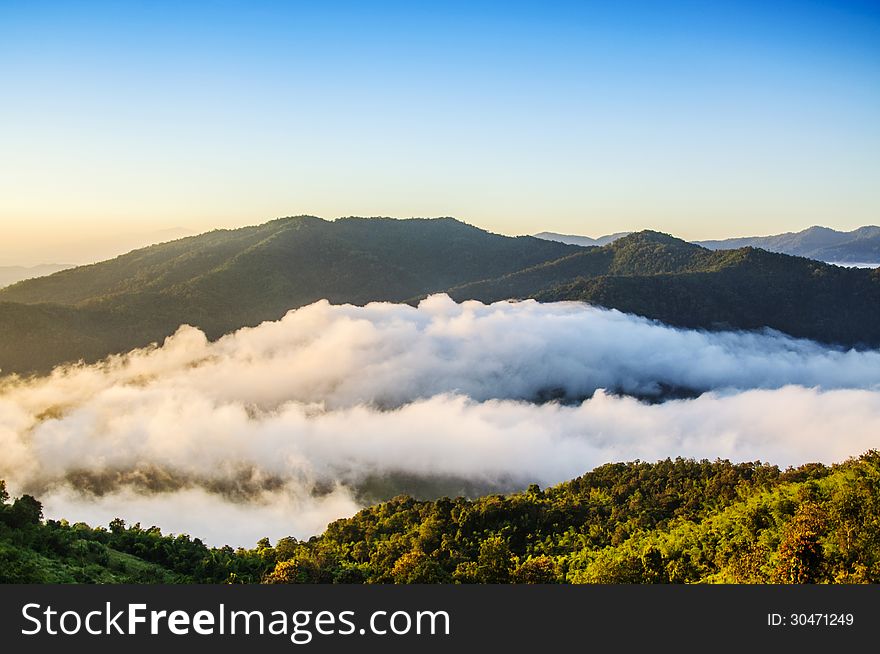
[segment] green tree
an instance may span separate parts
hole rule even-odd
[[[523,562],[513,571],[512,578],[513,583],[524,584],[550,584],[557,583],[558,577],[556,566],[552,558],[544,556],[530,558]]]
[[[42,504],[32,496],[28,495],[24,495],[14,501],[9,512],[9,521],[11,526],[19,528],[29,525],[39,525],[42,519]]]
[[[499,536],[493,536],[481,542],[477,564],[477,573],[481,583],[509,583],[514,563],[513,557],[507,542]]]
[[[265,582],[271,584],[295,584],[318,583],[320,575],[320,570],[310,558],[295,558],[278,562],[274,569],[266,578]]]
[[[474,561],[466,561],[458,564],[453,574],[454,581],[461,584],[475,584],[480,582],[477,565]]]
[[[285,537],[278,540],[275,547],[275,554],[278,561],[283,561],[294,557],[299,550],[299,543],[297,539],[293,537]]]
[[[825,515],[821,508],[813,503],[806,503],[801,506],[786,528],[778,550],[777,580],[783,583],[816,583],[822,580],[825,557],[821,542],[821,538],[825,530]]]
[[[392,570],[392,575],[395,583],[402,584],[429,584],[446,583],[450,581],[450,575],[441,567],[437,561],[420,551],[416,550],[406,553],[397,560]]]

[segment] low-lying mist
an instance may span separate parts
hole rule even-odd
[[[390,493],[449,494],[516,489],[533,482],[546,485],[572,478],[604,462],[681,456],[767,461],[781,465],[839,461],[880,445],[880,351],[844,351],[774,333],[701,332],[675,329],[636,317],[574,303],[455,303],[445,296],[433,296],[415,308],[403,305],[334,306],[322,302],[291,312],[282,320],[243,330],[210,344],[196,328],[184,327],[161,347],[138,351],[96,365],[61,368],[49,376],[30,380],[7,379],[0,387],[0,474],[15,492],[31,492],[45,501],[47,515],[104,524],[115,516],[201,537],[214,544],[252,545],[260,536],[307,536],[321,531],[328,521],[354,513],[364,503]],[[661,401],[671,389],[699,395],[693,399]],[[649,404],[625,395],[654,398]]]

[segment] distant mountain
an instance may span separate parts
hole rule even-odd
[[[698,241],[699,245],[714,250],[748,247],[756,247],[772,252],[777,252],[829,262],[852,263],[880,263],[880,226],[866,226],[847,232],[843,232],[824,227],[814,226],[799,232],[761,237],[749,237],[720,240]]]
[[[753,248],[713,251],[661,233],[645,231],[620,238],[605,246],[585,248],[537,238],[499,236],[452,219],[345,218],[330,222],[304,215],[237,230],[220,230],[138,250],[112,260],[22,282],[0,291],[0,368],[5,373],[42,372],[61,362],[96,359],[162,340],[184,323],[200,327],[213,339],[238,328],[281,317],[287,311],[325,298],[332,302],[363,304],[372,301],[414,302],[430,293],[447,292],[457,300],[476,299],[488,302],[504,299],[581,300],[686,327],[746,329],[769,327],[797,336],[845,345],[880,345],[880,270],[845,268]]]
[[[600,246],[604,246],[632,232],[620,232],[595,238],[573,235],[568,235],[545,231],[534,235],[537,238],[585,247]]]
[[[59,264],[45,264],[30,267],[20,266],[0,266],[0,288],[8,286],[24,280],[49,275],[72,267],[71,265]]]

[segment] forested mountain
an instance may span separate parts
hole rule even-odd
[[[451,294],[455,299],[478,299],[488,302],[509,298],[524,298],[581,279],[605,276],[641,276],[709,270],[716,264],[712,252],[668,235],[655,232],[644,231],[621,238],[606,246],[581,249],[563,258],[543,263],[496,278],[471,283],[452,289]]]
[[[837,466],[811,464],[784,471],[766,464],[673,460],[604,465],[577,479],[543,490],[534,485],[523,493],[470,500],[460,498],[421,502],[402,496],[331,524],[322,536],[301,543],[290,537],[273,544],[263,538],[254,549],[210,548],[186,535],[166,536],[156,527],[129,526],[117,518],[106,528],[42,520],[40,501],[26,495],[10,503],[0,481],[0,583],[16,582],[345,583],[880,583],[880,455],[875,451]]]
[[[717,240],[696,241],[693,243],[712,250],[726,250],[752,247],[774,252],[809,258],[827,262],[848,263],[873,263],[880,264],[880,226],[866,226],[847,232],[835,230],[819,226],[814,226],[801,231],[761,237],[740,237]],[[538,238],[587,247],[592,246],[604,246],[629,234],[629,232],[621,232],[597,238],[548,232],[542,232],[534,235]]]
[[[709,249],[735,249],[745,247],[756,247],[772,252],[777,252],[831,262],[850,263],[880,263],[880,226],[866,226],[847,232],[843,232],[820,226],[814,226],[799,232],[762,237],[748,237],[719,240],[701,241],[697,243]]]
[[[71,306],[95,306],[110,301],[129,301],[132,296],[158,296],[183,299],[188,304],[224,302],[230,310],[248,313],[257,309],[269,313],[327,298],[332,302],[364,303],[381,298],[394,301],[517,270],[576,251],[574,247],[530,237],[509,237],[493,234],[450,218],[399,220],[379,218],[347,218],[331,221],[305,216],[277,220],[258,226],[232,230],[219,230],[142,249],[105,262],[77,268],[10,287],[0,292],[0,301],[32,304],[55,303]]]
[[[43,371],[60,362],[84,359],[88,361],[162,340],[184,322],[201,328],[213,339],[232,330],[283,316],[286,311],[326,298],[335,303],[364,303],[381,300],[396,301],[443,290],[468,281],[493,277],[564,256],[579,248],[529,237],[511,238],[490,233],[452,219],[406,220],[349,218],[330,221],[306,216],[276,220],[260,226],[233,230],[220,230],[142,249],[105,262],[68,270],[48,277],[22,282],[0,292],[0,367],[5,373]]]
[[[347,218],[330,222],[312,217],[295,217],[237,230],[220,230],[138,250],[109,261],[69,270],[0,289],[0,369],[5,373],[44,372],[59,363],[82,359],[89,361],[161,340],[186,323],[202,328],[212,339],[241,327],[279,318],[287,311],[325,298],[334,303],[413,302],[433,292],[449,292],[456,300],[477,299],[488,302],[504,299],[581,300],[689,327],[748,329],[770,327],[795,335],[848,346],[880,345],[880,271],[847,269],[751,248],[715,252],[664,234],[646,231],[622,237],[603,247],[584,248],[530,237],[513,238],[492,234],[452,219],[410,220]]]
[[[756,248],[712,251],[667,235],[646,231],[621,238],[602,248],[593,248],[494,279],[465,285],[449,291],[456,300],[477,299],[488,302],[506,298],[535,298],[542,301],[578,300],[656,319],[674,325],[693,328],[757,329],[767,326],[797,336],[843,345],[880,345],[880,271],[843,268],[808,259],[767,252]]]

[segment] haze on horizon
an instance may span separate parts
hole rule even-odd
[[[880,222],[880,11],[873,2],[675,3],[509,3],[487,2],[416,6],[406,3],[285,3],[264,1],[244,3],[44,3],[6,2],[0,5],[0,66],[5,100],[0,104],[0,265],[87,263],[184,233],[261,223],[284,215],[425,217],[452,216],[497,233],[517,234],[545,231],[589,235],[652,228],[690,239],[775,234],[819,224],[843,230]]]

